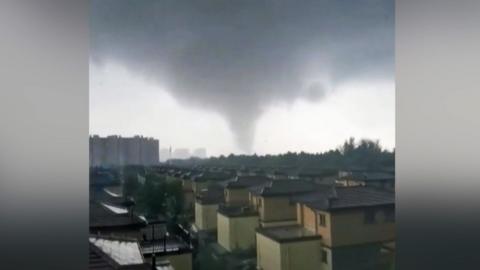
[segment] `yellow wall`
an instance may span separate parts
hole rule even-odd
[[[290,203],[288,198],[284,197],[260,197],[261,204],[260,202],[258,209],[261,220],[265,222],[280,221],[291,220],[295,220],[296,216],[296,205]]]
[[[334,212],[332,213],[320,211],[315,211],[304,205],[297,204],[297,217],[298,223],[303,225],[305,228],[322,236],[323,242],[326,246],[330,247],[350,245],[367,243],[391,240],[395,239],[395,226],[394,222],[386,222],[382,210],[378,210],[376,218],[377,222],[374,224],[364,224],[365,212],[364,208],[354,209],[348,211]],[[321,226],[319,220],[319,214],[324,214],[326,218],[326,226]]]
[[[199,230],[213,230],[217,228],[217,216],[218,204],[204,205],[201,204],[197,202],[195,204],[195,224]]]
[[[192,268],[192,254],[190,253],[183,253],[185,254],[180,254],[165,256],[160,257],[160,259],[168,259],[175,270],[191,270]]]
[[[265,270],[281,270],[281,251],[280,244],[266,237],[261,234],[257,233],[256,235],[257,239],[257,244],[256,242],[257,250],[256,248],[257,256],[257,265],[260,269]]]
[[[247,189],[239,189],[235,188],[237,189],[225,189],[225,202],[230,205],[247,205],[249,202],[249,193]]]
[[[266,237],[261,234],[257,233],[257,265],[264,270],[315,270],[322,269],[321,256],[321,239],[281,243],[279,243]]]
[[[382,210],[378,210],[375,218],[376,222],[373,224],[365,224],[364,220],[365,218],[365,211],[360,209],[361,210],[353,210],[346,212],[340,212],[332,214],[332,234],[333,246],[342,246],[355,244],[394,240],[396,235],[394,222],[386,222],[385,217]]]
[[[227,217],[220,213],[218,213],[217,218],[217,235],[218,243],[223,247],[229,251],[233,251],[237,249],[243,250],[255,247],[255,231],[259,224],[258,216]]]

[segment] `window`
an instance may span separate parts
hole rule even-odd
[[[375,222],[375,211],[370,209],[365,211],[365,221],[363,221],[367,224],[374,224]]]
[[[326,227],[326,218],[325,214],[319,214],[319,225],[325,227]]]
[[[328,253],[324,250],[322,250],[321,253],[321,259],[323,263],[328,264]]]

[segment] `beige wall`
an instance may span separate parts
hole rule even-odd
[[[367,243],[391,240],[395,238],[395,226],[394,222],[386,222],[382,210],[378,210],[376,218],[377,222],[374,224],[365,224],[365,210],[362,208],[348,211],[334,212],[332,213],[320,211],[315,211],[304,205],[297,204],[297,220],[299,224],[302,224],[305,228],[322,236],[323,242],[328,247],[342,246]],[[322,227],[319,223],[319,214],[324,214],[326,218],[326,225]]]
[[[375,224],[365,224],[364,220],[365,218],[365,210],[354,210],[346,212],[340,212],[332,214],[332,232],[333,246],[342,246],[355,244],[394,240],[396,235],[395,228],[395,222],[386,222],[383,210],[378,209],[375,218]]]
[[[156,260],[167,259],[168,259],[175,270],[191,270],[192,268],[192,254],[190,253],[186,253],[182,254],[173,255],[158,257],[160,258]]]
[[[257,265],[264,270],[315,270],[322,269],[321,256],[321,239],[283,243],[279,243],[264,236],[258,233],[257,234]]]
[[[280,244],[266,237],[261,234],[257,233],[256,235],[257,241],[256,245],[257,247],[256,251],[257,253],[257,265],[260,269],[265,270],[281,270],[281,251]]]
[[[197,201],[195,204],[195,224],[199,230],[215,230],[217,227],[217,216],[218,204],[211,204],[205,205],[201,204]]]
[[[249,193],[247,189],[225,189],[225,201],[227,204],[234,205],[245,205],[249,204]]]
[[[261,197],[258,209],[261,220],[265,222],[280,221],[291,220],[295,220],[296,216],[296,205],[290,203],[288,198],[284,197]]]
[[[256,228],[258,228],[259,224],[258,216],[227,217],[222,214],[218,213],[217,218],[217,235],[218,243],[223,247],[229,251],[233,251],[237,249],[243,250],[255,247],[255,238]]]

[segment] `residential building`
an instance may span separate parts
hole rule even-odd
[[[387,246],[394,245],[395,238],[394,207],[394,193],[374,188],[357,186],[358,187],[327,187],[319,188],[314,192],[292,197],[292,201],[296,202],[298,224],[281,229],[277,227],[269,228],[263,228],[257,231],[257,261],[259,269],[278,269],[282,270],[291,269],[299,270],[310,269],[344,270],[351,269],[384,269],[391,261],[392,255]],[[285,249],[290,254],[303,254],[307,248],[313,261],[303,264],[297,264],[288,255],[278,257],[278,253]],[[289,231],[298,236],[294,240],[281,243],[283,234],[277,232]],[[310,234],[321,236],[321,245],[312,244]],[[272,255],[267,246],[276,247],[276,253]],[[311,264],[317,268],[310,268]],[[320,267],[317,266],[320,259]]]
[[[342,186],[367,186],[381,188],[390,190],[394,190],[395,184],[395,178],[394,174],[390,173],[380,172],[355,172],[349,171],[351,172],[343,172],[339,173],[339,177],[336,181],[336,184]]]
[[[233,178],[223,182],[225,199],[225,203],[220,205],[217,214],[217,238],[219,245],[228,251],[255,249],[255,230],[259,225],[259,219],[257,210],[250,205],[249,189],[264,185],[272,180],[264,176],[244,176],[246,175]]]
[[[212,184],[206,188],[208,189],[202,191],[197,195],[195,203],[195,220],[194,225],[196,231],[215,231],[217,228],[217,211],[220,204],[224,202],[224,198],[223,187],[217,184]]]
[[[217,237],[219,245],[221,246],[230,252],[240,250],[255,249],[255,231],[259,224],[258,213],[253,209],[247,206],[245,207],[231,206],[221,205],[218,210],[217,219]]]
[[[127,165],[145,165],[147,166],[159,164],[159,143],[157,139],[140,136],[129,137],[113,136],[101,137],[97,135],[94,135],[89,138],[90,153],[89,154],[91,167],[105,167]]]
[[[249,193],[250,205],[259,212],[260,226],[262,227],[266,227],[292,225],[296,224],[297,220],[296,213],[296,205],[291,201],[291,197],[295,195],[299,195],[313,192],[318,186],[314,183],[309,181],[299,180],[273,180],[275,181],[270,181],[263,185],[250,188],[250,195]]]
[[[272,179],[265,176],[259,176],[253,175],[255,176],[238,176],[225,183],[225,203],[231,206],[235,205],[240,206],[244,206],[249,205],[250,201],[249,196],[249,189],[255,187],[264,185],[272,180]]]
[[[322,253],[320,252],[322,245],[321,240],[321,236],[310,231],[301,226],[290,226],[286,227],[278,227],[258,229],[256,237],[257,265],[257,269],[264,270],[317,270],[322,269]]]

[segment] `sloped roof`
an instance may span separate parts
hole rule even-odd
[[[91,202],[89,209],[89,221],[90,227],[105,227],[138,226],[144,226],[144,221],[139,218],[139,217],[134,214],[132,218],[129,213],[125,213],[123,208],[116,206],[108,204],[97,202]],[[120,210],[115,212],[115,209]]]
[[[257,175],[255,176],[238,176],[231,180],[226,183],[226,188],[249,188],[251,187],[263,185],[268,182],[272,180],[272,179],[265,176]]]
[[[263,185],[250,188],[250,190],[253,194],[261,196],[276,196],[296,194],[309,192],[313,192],[316,188],[316,184],[312,182],[303,180],[271,180]]]
[[[202,190],[196,197],[197,201],[201,203],[202,204],[213,204],[220,203],[224,201],[224,190],[223,186],[217,183],[216,183],[209,185],[206,190]]]
[[[334,187],[336,186],[328,187],[326,186],[318,189],[317,191],[304,195],[293,198],[294,201],[301,202],[314,209],[321,210],[333,210],[353,208],[387,205],[395,205],[395,196],[393,192],[369,187],[364,187],[360,186],[356,187]]]

